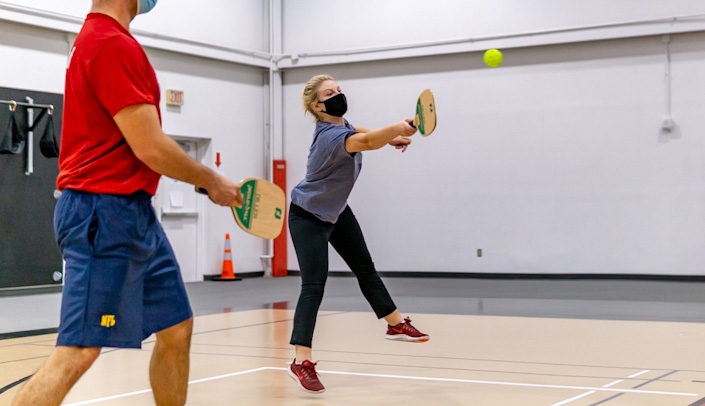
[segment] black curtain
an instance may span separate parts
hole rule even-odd
[[[48,117],[40,118],[34,130],[33,155],[33,174],[25,175],[26,151],[29,145],[24,144],[24,150],[16,154],[0,154],[0,289],[5,288],[30,287],[61,284],[62,261],[55,240],[53,228],[53,213],[56,201],[54,195],[56,178],[58,174],[58,158],[46,158],[40,150],[40,140],[47,130]],[[27,97],[32,98],[36,104],[50,104],[54,106],[53,117],[53,130],[57,141],[60,140],[63,96],[59,94],[30,91],[0,87],[0,99],[26,102]],[[7,105],[0,103],[0,136],[6,135],[12,113]],[[27,109],[18,106],[13,114],[23,133],[27,131]],[[39,116],[40,110],[34,109],[35,117]]]

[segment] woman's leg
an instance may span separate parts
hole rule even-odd
[[[387,319],[388,324],[395,325],[403,320],[384,284],[376,270],[359,225],[351,209],[347,206],[339,218],[330,236],[330,243],[341,256],[355,275],[361,290],[364,296],[370,304],[377,317]]]
[[[410,323],[411,319],[402,317],[375,268],[368,250],[358,223],[350,208],[346,208],[340,216],[330,237],[330,242],[336,250],[346,262],[356,276],[363,294],[370,304],[378,318],[384,318],[388,325],[387,333],[384,337],[391,340],[417,342],[427,342],[431,337],[419,331]]]
[[[302,283],[301,290],[294,317],[294,324],[290,343],[295,346],[296,357],[289,367],[288,374],[296,381],[299,388],[309,393],[319,394],[326,391],[315,369],[316,363],[312,362],[312,339],[318,310],[322,300],[328,272],[328,237],[332,228],[332,224],[323,222],[301,208],[292,204],[289,213],[289,226],[292,239],[300,267]]]
[[[289,214],[289,225],[292,241],[296,252],[301,273],[301,290],[295,312],[293,330],[290,344],[297,346],[297,358],[299,362],[310,357],[310,351],[317,315],[323,296],[328,273],[328,238],[334,225],[319,220],[309,213],[297,206],[292,205]],[[298,359],[298,353],[309,357],[302,359]],[[298,347],[307,347],[308,352],[304,349]]]

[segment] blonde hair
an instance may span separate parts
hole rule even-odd
[[[332,76],[324,74],[320,75],[316,75],[309,80],[305,86],[302,94],[302,98],[303,106],[305,113],[311,113],[315,117],[317,121],[320,121],[320,118],[315,110],[311,106],[311,104],[318,101],[318,89],[322,83],[328,80],[335,80]]]

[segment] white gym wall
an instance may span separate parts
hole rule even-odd
[[[139,41],[150,45],[146,50],[157,73],[162,91],[161,108],[165,133],[174,136],[210,139],[205,163],[214,168],[215,152],[220,152],[222,163],[220,170],[234,180],[249,176],[261,176],[265,162],[262,154],[265,134],[264,83],[267,69],[234,61],[269,63],[230,50],[251,49],[258,52],[265,52],[266,17],[262,2],[252,1],[210,0],[211,7],[197,10],[185,6],[194,3],[162,1],[154,13],[137,18],[132,27]],[[0,67],[0,86],[59,93],[63,93],[66,58],[71,43],[90,7],[90,0],[70,0],[60,1],[23,0],[10,2],[0,2],[0,53],[4,60]],[[222,263],[225,233],[231,234],[236,272],[254,272],[263,270],[260,258],[264,251],[261,240],[239,231],[229,210],[208,204],[205,215],[206,226],[205,257],[199,274],[219,274]],[[166,89],[184,90],[185,104],[179,108],[167,108],[164,101]]]
[[[292,187],[303,175],[313,124],[302,116],[300,93],[306,80],[317,73],[334,74],[351,104],[347,118],[358,125],[375,128],[412,115],[416,96],[426,87],[434,90],[439,117],[436,132],[427,139],[415,135],[412,147],[403,155],[392,149],[365,153],[363,170],[350,202],[361,223],[379,271],[534,273],[703,274],[705,230],[705,125],[702,112],[705,105],[705,32],[670,36],[673,131],[661,131],[662,120],[667,113],[666,47],[662,33],[702,29],[704,20],[696,18],[677,25],[667,21],[630,25],[621,23],[705,13],[705,3],[694,1],[546,1],[441,1],[432,3],[417,1],[359,1],[354,4],[311,0],[284,3],[285,54],[294,55],[286,72],[284,90],[286,154]],[[504,49],[505,63],[495,70],[482,65],[482,50],[493,47]],[[337,255],[332,255],[331,270],[348,269]],[[449,45],[415,46],[436,41]]]
[[[705,239],[705,144],[705,80],[705,3],[698,0],[533,0],[438,0],[363,0],[334,2],[319,0],[275,0],[275,32],[283,32],[275,57],[283,74],[281,113],[277,144],[288,164],[288,184],[291,189],[303,176],[314,123],[300,107],[300,92],[308,77],[323,72],[335,75],[350,100],[349,120],[366,127],[382,126],[412,115],[416,96],[426,87],[433,89],[439,111],[439,127],[430,138],[417,137],[404,155],[390,148],[365,154],[363,172],[350,200],[363,228],[377,267],[382,271],[703,275]],[[264,175],[263,146],[268,130],[269,2],[256,0],[214,0],[198,3],[182,0],[161,1],[155,12],[137,18],[133,25],[136,37],[146,46],[163,87],[184,90],[187,104],[178,112],[164,110],[164,128],[171,135],[211,138],[211,153],[228,151],[224,172],[234,178]],[[63,93],[64,68],[69,44],[88,8],[89,0],[0,0],[0,86]],[[236,230],[228,211],[211,208],[208,213],[207,251],[213,268],[202,273],[218,272],[224,233],[231,231],[236,272],[261,271],[262,242]],[[482,50],[494,47],[504,50],[505,63],[494,70],[482,65]],[[670,34],[670,82],[666,80],[666,49],[663,34]],[[676,127],[664,133],[660,125],[669,108]],[[331,257],[331,270],[348,269],[336,255]],[[289,246],[289,269],[298,270],[295,253]]]

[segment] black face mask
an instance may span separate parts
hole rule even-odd
[[[347,111],[347,101],[345,96],[343,93],[339,93],[339,94],[319,103],[324,103],[326,109],[325,112],[327,114],[336,117],[342,117]]]

